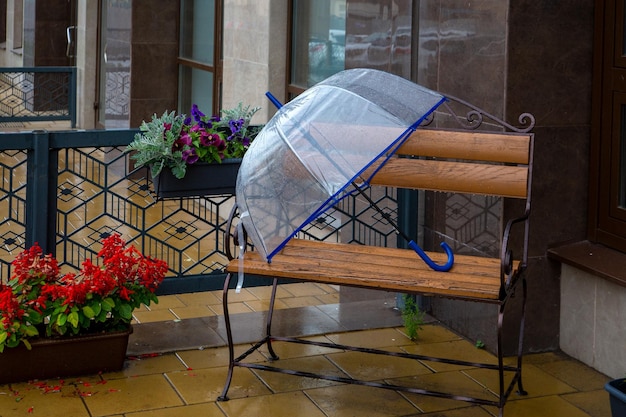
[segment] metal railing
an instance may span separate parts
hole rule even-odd
[[[224,281],[223,269],[227,261],[224,240],[227,219],[234,202],[234,196],[229,195],[194,198],[159,199],[153,192],[147,169],[132,170],[132,162],[124,149],[139,130],[92,130],[88,131],[41,131],[0,134],[0,264],[0,281],[6,281],[11,275],[11,262],[18,253],[37,242],[45,252],[54,254],[64,270],[78,269],[86,258],[95,258],[102,238],[116,232],[144,253],[167,261],[170,271],[159,291],[163,294],[221,289]],[[396,240],[394,231],[358,200],[348,200],[341,206],[329,211],[300,233],[306,238],[386,245],[395,245]],[[390,190],[371,191],[379,203],[393,211],[397,209],[395,193]],[[246,286],[257,285],[253,277],[246,277]]]
[[[16,67],[14,68],[0,68],[0,122],[20,122],[69,120],[72,128],[76,126],[76,94],[77,72],[75,67]]]

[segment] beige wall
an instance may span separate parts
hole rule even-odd
[[[97,55],[98,49],[97,40],[98,14],[98,2],[86,0],[78,0],[77,18],[76,45],[77,51],[76,56],[77,78],[77,127],[84,129],[91,129],[95,128],[96,116],[94,108],[94,104],[96,101],[96,91],[98,79],[97,74]]]
[[[275,110],[265,96],[266,91],[271,91],[276,97],[281,98],[285,96],[286,75],[287,15],[288,0],[225,0],[224,15],[223,108],[235,107],[239,102],[263,107],[252,122],[265,123],[271,116]]]
[[[623,323],[626,312],[626,288],[612,283],[607,280],[579,270],[566,264],[562,264],[561,279],[560,338],[560,347],[565,353],[614,378],[624,377],[624,371],[626,367],[626,357],[623,353],[626,349],[626,334]]]
[[[15,50],[15,45],[13,36],[15,28],[14,16],[15,4],[14,0],[7,0],[7,11],[6,34],[6,49],[0,53],[0,64],[4,67],[19,67],[23,66],[23,58],[22,54]]]

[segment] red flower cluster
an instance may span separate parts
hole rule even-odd
[[[159,301],[154,293],[168,271],[168,266],[164,261],[144,256],[133,246],[128,247],[118,234],[114,234],[104,239],[98,256],[101,260],[101,265],[97,265],[88,259],[83,262],[80,272],[61,275],[57,262],[51,255],[43,255],[41,248],[36,245],[17,256],[13,263],[13,276],[7,285],[0,284],[0,353],[6,346],[13,347],[23,342],[28,346],[27,338],[39,335],[51,336],[120,329],[129,325],[133,310],[143,304]]]

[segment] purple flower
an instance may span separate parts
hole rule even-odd
[[[218,134],[203,132],[200,138],[200,144],[204,146],[208,146],[215,145],[219,141],[221,140]]]
[[[192,143],[191,139],[188,134],[184,134],[175,140],[172,146],[172,152],[180,151],[184,150],[186,146],[190,146]]]
[[[190,149],[182,152],[182,158],[185,162],[189,164],[193,164],[198,161],[199,158],[194,149]]]
[[[186,133],[179,138],[179,140],[184,144],[190,146],[192,145],[192,140],[190,136]]]
[[[201,112],[196,104],[193,104],[192,106],[191,113],[193,117],[196,122],[200,122],[202,121],[202,117],[206,116]]]
[[[238,120],[230,120],[229,122],[229,126],[232,133],[236,133],[240,131],[243,126],[244,122],[243,118]]]

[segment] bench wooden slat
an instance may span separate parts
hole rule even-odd
[[[440,191],[495,195],[514,198],[526,198],[528,168],[524,166],[515,166],[457,162],[408,158],[391,158],[372,179],[371,184],[378,185]]]
[[[495,132],[435,130],[431,129],[417,129],[400,148],[396,153],[402,155],[410,155],[454,159],[464,159],[469,160],[498,162],[516,164],[529,164],[529,157],[530,135],[526,134],[502,134]]]
[[[432,295],[446,296],[497,302],[500,295],[500,262],[496,259],[456,254],[454,267],[448,272],[436,272],[431,269],[411,250],[336,243],[319,242],[297,239],[292,239],[280,253],[274,256],[272,263],[267,263],[255,252],[246,253],[244,257],[244,273],[272,277],[298,279],[340,285],[346,285],[402,292],[414,292]],[[442,253],[433,252],[428,254],[437,262],[444,263],[446,255]],[[228,272],[237,273],[239,266],[239,261],[235,259],[226,267]],[[389,275],[382,275],[373,271],[383,271]]]

